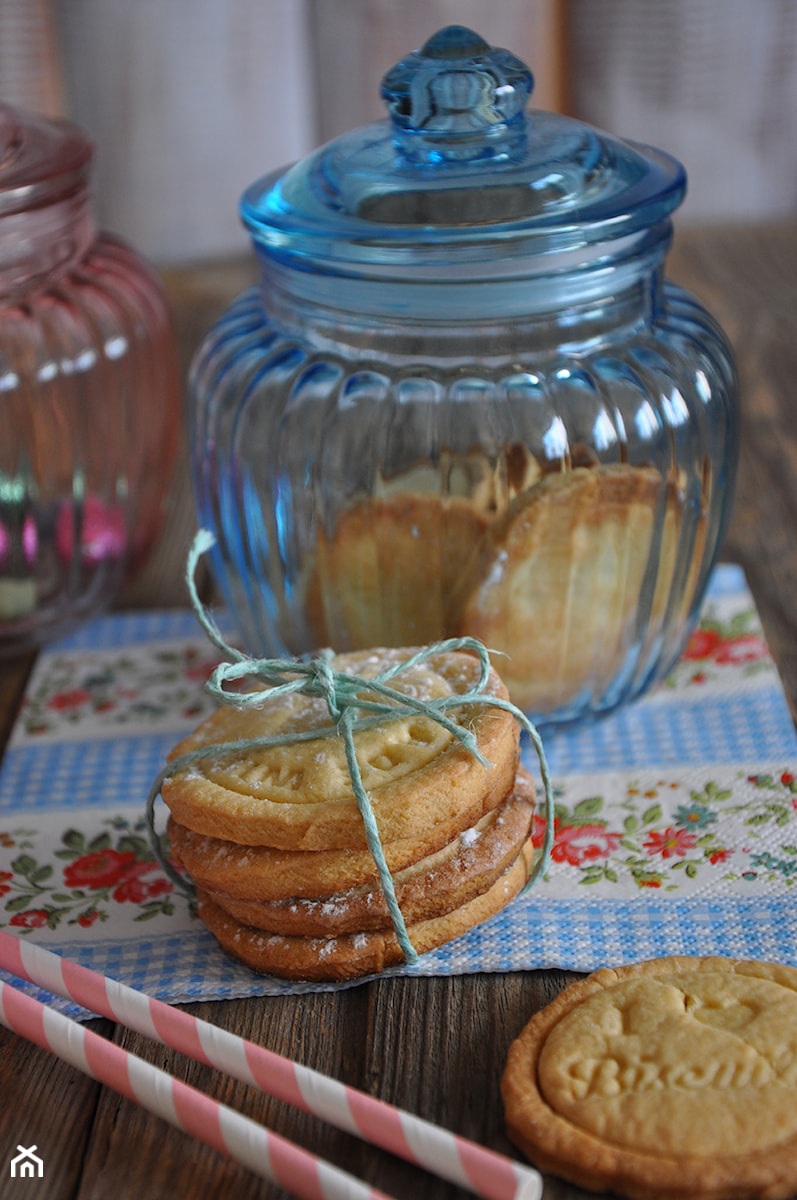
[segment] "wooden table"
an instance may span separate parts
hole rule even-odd
[[[534,972],[470,977],[384,980],[326,994],[194,1004],[190,1011],[503,1152],[513,1153],[503,1133],[498,1085],[508,1046],[533,1012],[553,997],[569,978],[563,971]],[[700,296],[725,327],[736,349],[742,386],[742,447],[736,502],[724,556],[744,566],[794,714],[797,704],[797,221],[777,225],[680,232],[671,255],[670,274]],[[280,1194],[260,1180],[0,1028],[0,1197],[51,1200],[243,1200]],[[396,1197],[451,1197],[462,1194],[429,1176],[262,1095],[100,1020],[92,1027]],[[168,273],[186,360],[216,314],[251,277],[251,263]],[[127,604],[184,603],[179,566],[194,527],[182,464],[167,528],[150,566],[123,599]],[[25,660],[0,667],[0,745],[5,745],[31,662]],[[47,1166],[44,1180],[9,1180],[8,1164],[18,1144],[38,1146]],[[546,1197],[573,1196],[576,1192],[550,1181]]]

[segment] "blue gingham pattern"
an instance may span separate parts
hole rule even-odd
[[[145,737],[121,737],[115,740],[86,741],[17,746],[9,749],[0,777],[0,815],[50,811],[93,806],[100,810],[115,809],[121,806],[141,806],[153,780],[161,768],[178,735],[170,733]]]
[[[752,685],[743,693],[685,698],[681,694],[666,706],[646,698],[597,722],[544,734],[548,762],[554,774],[585,773],[609,769],[632,770],[652,766],[664,767],[706,763],[733,763],[784,756],[794,758],[795,744],[794,726],[779,683],[767,688]]]
[[[123,646],[136,646],[155,641],[168,641],[196,636],[197,630],[196,616],[190,610],[155,609],[99,616],[62,639],[52,651],[110,650]]]

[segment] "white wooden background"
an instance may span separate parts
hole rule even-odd
[[[797,0],[571,0],[569,57],[573,68],[572,102],[574,109],[599,127],[662,147],[679,157],[687,167],[689,188],[682,216],[692,222],[721,219],[768,219],[797,213]]]
[[[165,264],[247,252],[237,213],[239,193],[256,177],[301,155],[329,137],[382,114],[378,82],[392,63],[446,23],[469,24],[494,44],[506,46],[528,61],[536,77],[535,105],[569,111],[615,133],[660,145],[685,161],[691,185],[680,221],[774,217],[797,211],[797,0],[0,0],[0,99],[68,113],[84,126],[96,143],[95,188],[100,220],[157,262]]]
[[[436,30],[454,22],[474,29],[491,44],[507,47],[531,66],[535,80],[533,103],[541,107],[561,109],[564,103],[564,4],[557,0],[350,0],[316,0],[312,5],[311,37],[317,89],[317,134],[322,141],[370,120],[376,120],[386,115],[378,92],[382,76],[393,63],[420,46]]]

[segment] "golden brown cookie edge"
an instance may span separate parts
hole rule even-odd
[[[712,956],[670,956],[614,968],[603,968],[567,986],[554,1000],[534,1014],[510,1045],[500,1087],[508,1137],[539,1169],[591,1191],[613,1192],[633,1200],[787,1200],[797,1193],[797,1137],[793,1137],[753,1158],[749,1155],[707,1159],[649,1155],[613,1145],[576,1126],[550,1108],[538,1087],[536,1065],[547,1037],[560,1020],[589,997],[624,980],[706,969],[728,969],[779,982],[797,991],[797,969],[781,964]]]

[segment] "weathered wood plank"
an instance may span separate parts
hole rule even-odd
[[[70,1200],[76,1194],[83,1168],[83,1160],[91,1134],[95,1110],[102,1090],[100,1085],[48,1053],[13,1035],[0,1026],[0,1192],[2,1199],[24,1196],[25,1200]],[[10,1178],[10,1164],[19,1147],[35,1147],[44,1164],[42,1178]],[[113,1030],[110,1021],[91,1022],[91,1028],[105,1036]]]

